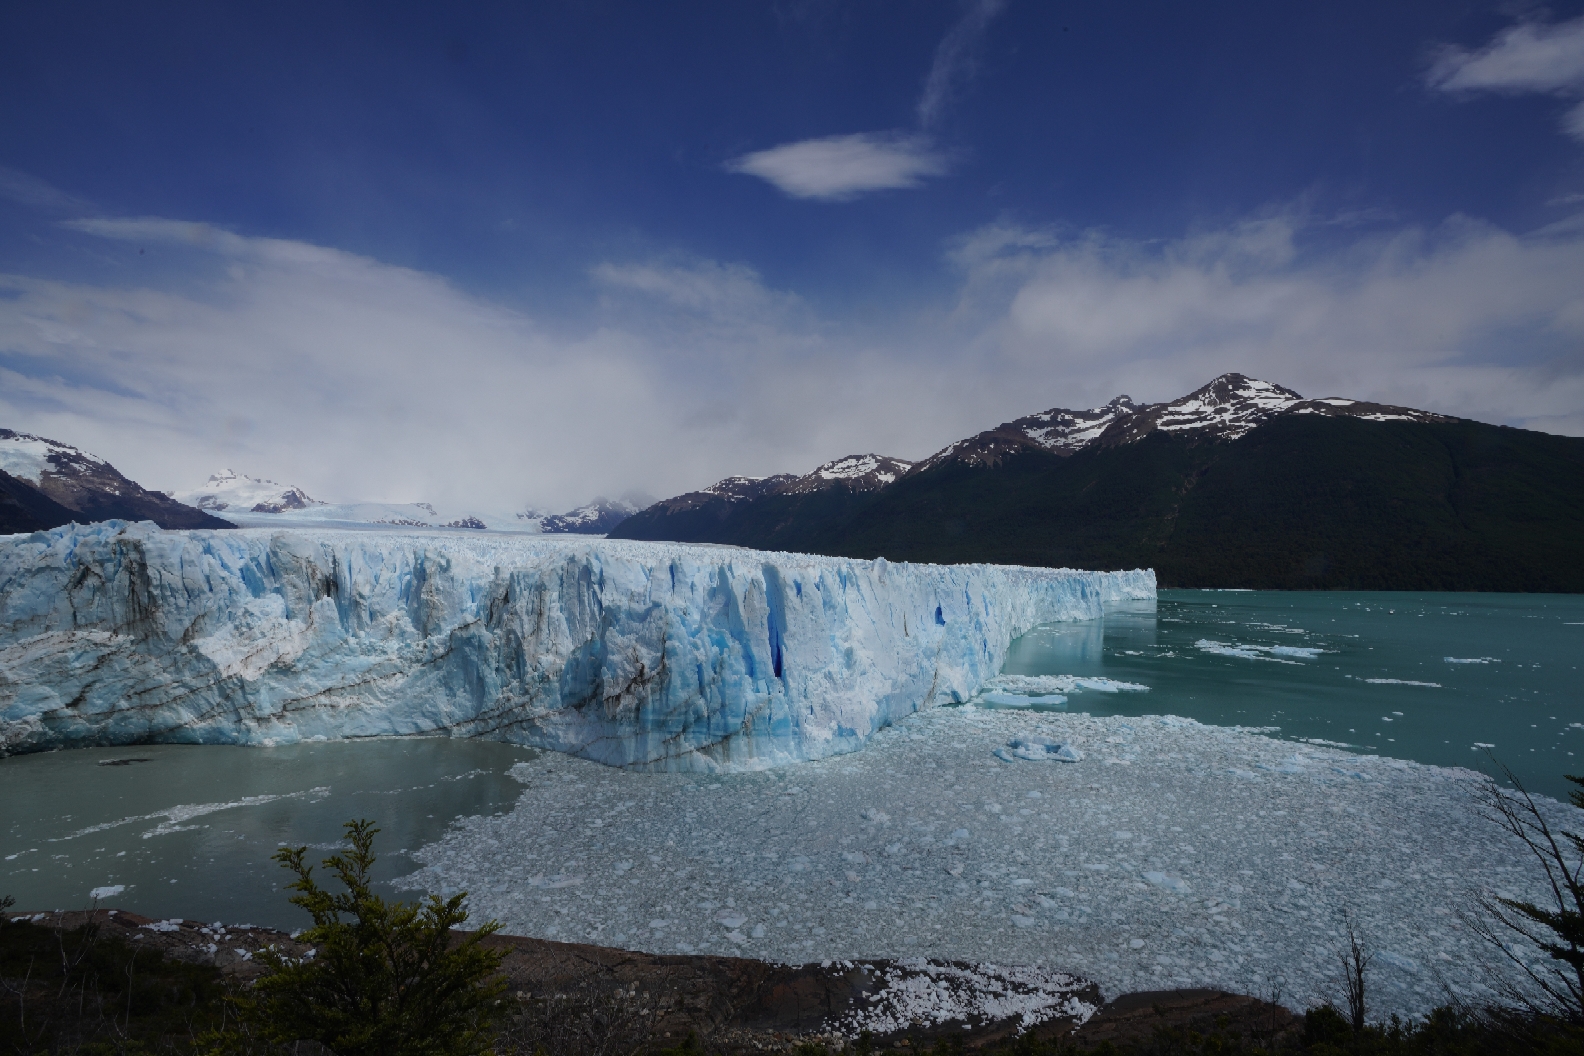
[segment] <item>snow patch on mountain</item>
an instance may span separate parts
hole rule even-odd
[[[607,533],[650,503],[646,501],[625,497],[613,500],[600,495],[590,503],[563,514],[548,516],[541,519],[539,530],[544,533],[602,535]]]
[[[0,470],[37,487],[42,484],[45,474],[68,474],[84,468],[109,469],[109,462],[74,446],[49,439],[7,429],[0,429]]]
[[[876,490],[894,482],[913,468],[913,463],[891,457],[872,454],[847,456],[824,463],[809,474],[778,486],[775,491],[785,494],[804,494],[841,486],[857,492]]]

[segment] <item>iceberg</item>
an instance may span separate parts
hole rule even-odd
[[[1013,639],[1044,622],[1096,619],[1106,602],[1155,598],[1153,571],[1095,572],[984,565],[911,565],[717,547],[569,537],[315,530],[163,531],[148,523],[110,522],[0,538],[0,752],[139,742],[274,744],[311,739],[439,733],[502,739],[630,768],[713,772],[763,768],[855,750],[883,726],[921,709],[967,700],[998,672]]]

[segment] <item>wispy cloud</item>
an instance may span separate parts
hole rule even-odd
[[[958,310],[982,321],[984,341],[1037,376],[1081,380],[1085,394],[1097,400],[1118,390],[1154,397],[1185,390],[1223,371],[1238,370],[1290,385],[1307,395],[1369,398],[1553,431],[1584,433],[1584,228],[1551,228],[1525,237],[1458,216],[1433,229],[1399,228],[1358,238],[1339,250],[1306,251],[1311,219],[1297,213],[1260,218],[1174,240],[1144,243],[1091,234],[1054,243],[1041,231],[1021,240],[1002,226],[986,238],[964,242],[977,251],[960,255],[975,301]]]
[[[1339,395],[1401,403],[1486,420],[1584,435],[1584,213],[1529,235],[1460,217],[1428,229],[1386,224],[1337,229],[1297,208],[1172,238],[1138,241],[1002,222],[963,234],[944,254],[957,279],[955,298],[865,305],[861,319],[831,314],[740,264],[697,259],[613,261],[591,270],[600,297],[590,314],[545,325],[524,311],[461,291],[442,277],[319,246],[161,219],[73,222],[70,229],[93,237],[167,244],[157,279],[86,281],[0,274],[0,423],[86,446],[151,487],[189,488],[223,465],[301,485],[318,498],[566,505],[633,488],[673,495],[730,474],[804,471],[834,456],[872,451],[917,458],[997,422],[1056,405],[1091,406],[1122,392],[1150,401],[1178,396],[1224,370],[1243,370],[1315,396]]]
[[[1005,0],[971,0],[965,13],[938,45],[917,109],[918,121],[921,127],[930,128],[937,122],[959,88],[976,73],[978,47],[989,24],[1005,7]]]
[[[64,192],[45,181],[22,171],[0,165],[0,197],[31,208],[55,212],[83,212],[89,205],[81,199]]]
[[[868,192],[916,187],[926,178],[947,172],[947,159],[922,135],[894,132],[841,135],[804,140],[741,156],[728,163],[728,171],[754,175],[766,180],[791,197],[827,201],[846,201]]]
[[[1545,93],[1566,96],[1584,95],[1584,16],[1569,21],[1556,23],[1522,22],[1505,29],[1484,47],[1474,50],[1453,46],[1444,47],[1426,77],[1431,88],[1457,93],[1493,92],[1514,93]],[[1562,127],[1570,135],[1584,141],[1584,102],[1565,114]]]
[[[915,188],[928,178],[945,174],[950,168],[949,159],[926,133],[936,124],[957,93],[976,71],[978,47],[989,24],[1004,7],[1006,0],[969,0],[965,11],[938,46],[917,107],[918,126],[927,132],[890,131],[828,136],[789,143],[734,158],[726,164],[727,171],[758,176],[793,198],[842,203],[874,191]]]

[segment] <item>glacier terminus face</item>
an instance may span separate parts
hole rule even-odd
[[[177,531],[113,521],[0,538],[0,752],[147,741],[258,744],[437,732],[502,739],[638,769],[711,771],[758,769],[855,750],[877,730],[908,713],[968,698],[1000,669],[1010,642],[1039,623],[1099,618],[1104,601],[1154,598],[1154,572],[1093,572],[982,565],[907,565],[717,547],[532,536],[293,530]]]

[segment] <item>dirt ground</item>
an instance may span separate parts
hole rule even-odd
[[[508,951],[502,966],[509,992],[526,1006],[554,1007],[553,1002],[619,999],[623,1007],[648,1009],[642,1025],[659,1046],[674,1045],[691,1033],[712,1048],[728,1051],[777,1051],[803,1041],[821,1041],[838,1051],[854,1041],[830,1030],[830,1023],[870,1004],[897,975],[892,961],[846,962],[793,966],[733,957],[665,955],[496,934],[485,943]],[[1074,997],[1100,1010],[1081,1024],[1075,1017],[1052,1018],[1029,1029],[1040,1038],[1064,1036],[1076,1047],[1147,1039],[1161,1028],[1219,1029],[1265,1038],[1291,1031],[1298,1019],[1287,1009],[1255,998],[1212,990],[1180,990],[1126,994],[1104,1003],[1097,986],[1079,981]],[[256,953],[269,947],[297,956],[309,948],[282,932],[264,928],[220,928],[189,919],[158,921],[129,912],[102,909],[61,913],[8,913],[11,920],[28,919],[43,926],[71,929],[95,919],[107,933],[186,962],[216,966],[224,975],[246,983],[262,972]],[[977,1017],[927,1025],[921,1023],[873,1037],[876,1049],[913,1049],[949,1036],[959,1038],[970,1051],[1018,1034],[1020,1019]]]

